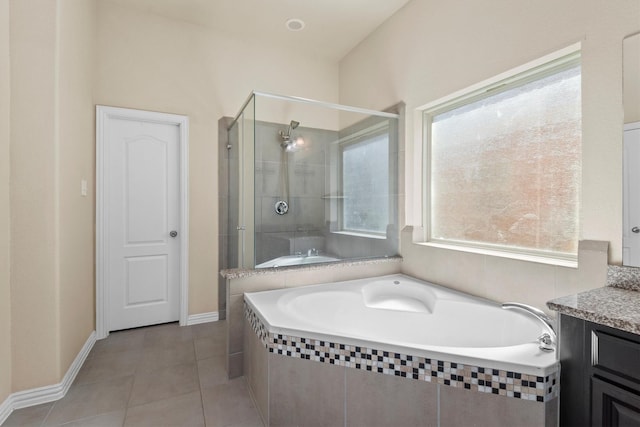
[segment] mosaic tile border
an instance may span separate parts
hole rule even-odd
[[[466,365],[448,361],[444,361],[328,341],[270,333],[252,309],[245,302],[244,307],[245,315],[254,331],[269,352],[282,355],[368,371],[397,376],[480,392],[539,402],[548,402],[559,395],[559,372],[556,371],[544,377],[488,368]]]

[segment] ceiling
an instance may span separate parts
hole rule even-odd
[[[142,11],[215,29],[232,37],[251,42],[276,44],[299,53],[304,53],[338,61],[406,3],[410,0],[105,0]],[[284,23],[291,18],[298,18],[304,21],[306,25],[303,31],[293,32],[288,30]]]

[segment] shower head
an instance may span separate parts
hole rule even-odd
[[[287,151],[293,151],[295,147],[295,141],[291,141],[291,131],[295,129],[299,126],[299,122],[292,119],[286,130],[280,130],[279,133],[280,137],[282,138],[281,147]]]

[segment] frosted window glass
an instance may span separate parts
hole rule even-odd
[[[355,144],[348,145],[344,148],[342,161],[343,173],[343,228],[347,230],[380,233],[386,233],[386,228],[389,221],[389,148],[388,135],[384,134]]]
[[[431,127],[431,239],[472,242],[562,253],[577,254],[579,190],[581,171],[581,82],[580,66],[571,68],[485,98],[434,116]]]

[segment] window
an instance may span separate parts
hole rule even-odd
[[[389,221],[389,183],[390,179],[389,158],[389,141],[388,126],[384,130],[351,139],[341,145],[342,185],[342,230],[352,232],[384,235]]]
[[[427,142],[428,181],[427,208],[428,239],[433,242],[518,252],[555,258],[576,259],[578,239],[578,217],[581,170],[581,71],[578,52],[528,70],[435,106],[424,113]]]

